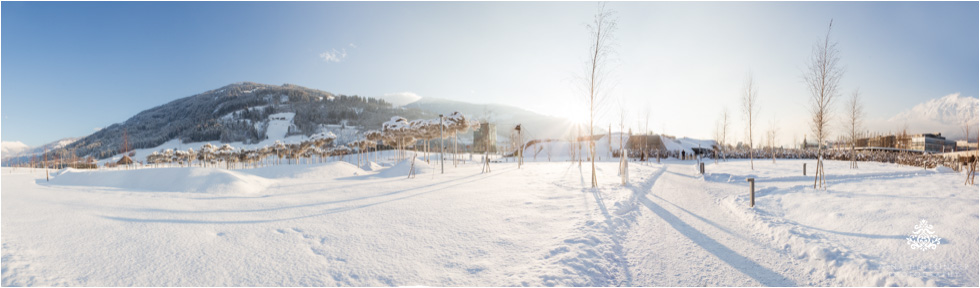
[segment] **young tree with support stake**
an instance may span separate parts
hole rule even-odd
[[[606,9],[605,2],[600,2],[592,22],[587,27],[590,37],[590,43],[589,58],[586,64],[586,76],[584,80],[585,87],[588,93],[586,99],[588,104],[589,122],[588,130],[589,152],[592,173],[591,180],[591,187],[598,187],[595,165],[595,153],[594,126],[598,112],[606,97],[606,83],[609,70],[609,64],[613,51],[613,38],[612,33],[617,29],[617,21],[613,16],[614,12]]]
[[[811,115],[811,129],[817,138],[818,156],[814,184],[814,189],[821,187],[826,188],[823,160],[823,143],[829,136],[829,125],[831,117],[831,107],[839,92],[839,83],[844,71],[839,65],[840,53],[837,47],[837,42],[832,42],[830,38],[833,21],[831,21],[824,38],[814,44],[809,62],[803,76],[810,93]]]
[[[770,123],[769,130],[767,130],[767,146],[769,147],[772,158],[774,165],[776,162],[776,145],[778,129],[775,117]]]
[[[751,74],[747,76],[742,93],[742,110],[747,121],[750,167],[754,171],[753,136],[753,123],[754,117],[759,113],[758,90],[755,86]]]
[[[627,147],[624,145],[628,138],[624,138],[625,123],[628,117],[627,103],[624,99],[620,99],[619,106],[620,113],[619,116],[619,126],[620,130],[619,137],[619,175],[621,178],[621,185],[626,186],[629,180],[628,171],[628,158]],[[632,134],[630,130],[630,135]]]
[[[860,92],[856,89],[848,100],[846,105],[847,117],[847,121],[846,125],[849,131],[849,134],[851,150],[850,168],[854,169],[858,168],[858,165],[856,155],[856,141],[858,138],[859,131],[861,130],[863,111],[863,106],[860,100]]]
[[[724,161],[727,161],[727,156],[725,152],[727,145],[727,132],[729,128],[729,111],[727,107],[725,107],[722,112],[720,122],[721,120],[720,131],[720,149],[719,149],[722,153]]]

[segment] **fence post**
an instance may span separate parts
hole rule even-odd
[[[750,207],[754,207],[754,183],[755,179],[753,178],[747,178],[746,181],[748,181],[750,184]]]
[[[702,176],[705,172],[704,163],[702,163],[704,162],[700,163],[700,174],[702,174]]]
[[[803,176],[806,176],[806,163],[803,163]]]

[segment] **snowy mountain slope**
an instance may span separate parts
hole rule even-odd
[[[394,106],[398,107],[407,105],[415,102],[421,99],[421,96],[411,92],[401,92],[397,93],[388,93],[384,95],[380,98],[390,103]]]
[[[163,143],[155,147],[136,149],[131,150],[132,158],[136,161],[144,161],[151,153],[167,150],[182,150],[193,149],[200,152],[201,147],[207,144],[217,147],[227,144],[236,149],[256,149],[273,146],[277,141],[286,144],[298,144],[311,138],[301,134],[296,134],[290,135],[289,131],[296,129],[293,120],[296,113],[288,112],[283,112],[269,115],[267,120],[262,122],[265,133],[260,141],[254,142],[242,142],[240,141],[224,143],[220,141],[184,142],[178,139],[174,139]],[[339,127],[324,127],[323,131],[318,131],[327,135],[333,134],[337,136],[333,131],[345,136],[343,140],[339,136],[334,143],[345,144],[355,138],[354,135],[360,135],[358,130],[349,128],[343,129]],[[123,154],[115,154],[99,161],[102,164],[119,161]]]
[[[949,139],[963,139],[963,122],[970,122],[974,131],[980,121],[978,109],[980,105],[980,98],[963,96],[958,93],[955,93],[921,103],[908,110],[904,111],[889,119],[890,123],[907,123],[911,131],[932,132],[940,132]],[[977,132],[972,132],[971,137],[975,137]]]
[[[32,155],[41,155],[46,151],[51,151],[63,148],[81,139],[77,137],[70,137],[61,139],[42,145],[34,147],[30,147],[18,141],[16,142],[4,142],[4,146],[3,157],[4,161],[11,161],[16,160],[25,161]],[[9,144],[12,152],[7,152],[8,146]]]
[[[0,154],[3,154],[3,158],[7,158],[12,157],[18,155],[22,152],[27,150],[31,147],[21,142],[17,141],[2,141],[2,148],[0,148]]]
[[[327,125],[338,125],[362,127],[380,127],[381,123],[396,115],[412,119],[432,116],[419,110],[394,107],[382,100],[354,95],[337,95],[324,91],[288,84],[279,86],[247,82],[240,82],[180,99],[140,112],[123,122],[111,125],[64,147],[66,151],[73,152],[82,157],[90,155],[100,159],[110,158],[124,148],[123,142],[128,142],[129,149],[142,149],[158,147],[166,142],[178,139],[183,142],[218,142],[225,143],[238,142],[251,144],[265,140],[266,133],[262,130],[268,123],[268,116],[277,113],[294,113],[290,135],[310,135],[323,131]]]

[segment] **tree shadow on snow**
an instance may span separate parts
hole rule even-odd
[[[829,233],[846,236],[855,237],[874,239],[896,239],[905,240],[908,235],[889,235],[869,234],[852,232],[840,231],[831,230],[812,226],[803,224],[789,219],[784,219],[787,223],[810,229],[819,231]]]
[[[730,249],[684,222],[679,218],[645,196],[645,193],[636,192],[638,201],[664,220],[676,230],[707,251],[737,270],[764,285],[769,286],[796,286],[796,284],[789,279],[745,257]]]

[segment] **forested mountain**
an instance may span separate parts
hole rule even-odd
[[[243,82],[183,98],[141,112],[124,122],[111,125],[64,147],[64,151],[51,151],[63,155],[73,153],[79,157],[90,156],[103,159],[127,150],[157,147],[168,140],[179,139],[185,143],[211,141],[255,143],[265,138],[269,115],[282,112],[294,112],[293,125],[289,131],[291,135],[302,134],[308,136],[318,132],[328,124],[361,127],[365,130],[380,129],[382,123],[395,115],[412,119],[434,117],[431,113],[411,108],[395,107],[383,100],[359,96],[337,95],[324,91],[288,84],[280,86]]]

